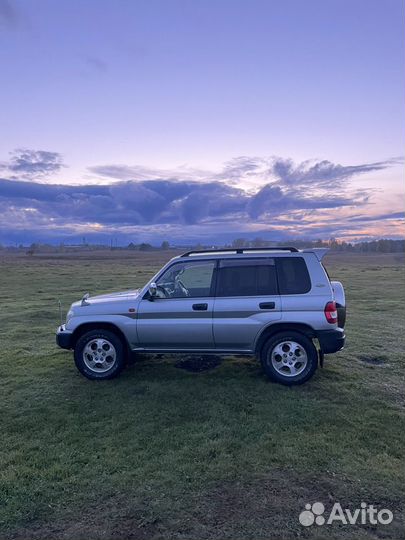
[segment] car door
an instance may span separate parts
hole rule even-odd
[[[214,345],[212,325],[213,307],[213,279],[216,262],[212,260],[202,261],[184,261],[176,262],[167,269],[156,281],[158,295],[151,299],[147,293],[138,306],[137,329],[140,347],[156,350],[178,350],[185,349],[190,350],[213,349]]]
[[[218,273],[213,318],[213,328],[215,345],[217,349],[248,351],[252,350],[256,337],[263,327],[281,318],[281,301],[278,291],[276,271],[274,258],[240,258],[233,259],[229,258],[219,261]]]

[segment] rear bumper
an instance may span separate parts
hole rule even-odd
[[[66,349],[72,349],[73,345],[72,332],[70,332],[65,329],[65,325],[61,325],[57,330],[56,335],[56,342],[59,347]]]
[[[345,336],[344,329],[340,328],[329,330],[322,330],[317,332],[317,338],[319,342],[321,350],[324,354],[328,354],[336,352],[340,350],[344,347],[345,341]]]

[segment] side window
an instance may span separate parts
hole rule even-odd
[[[277,271],[280,295],[297,294],[304,294],[310,291],[311,287],[311,281],[305,261],[302,257],[278,257],[276,260]]]
[[[156,283],[158,288],[158,297],[163,298],[203,297],[211,296],[211,290],[213,274],[215,266],[215,261],[197,261],[193,262],[187,262],[174,264],[160,277]]]
[[[278,294],[277,289],[277,280],[274,259],[263,259],[231,260],[222,260],[220,263],[217,290],[217,296],[221,297],[234,296],[255,296],[274,295]]]

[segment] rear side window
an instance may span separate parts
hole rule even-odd
[[[234,296],[253,296],[274,295],[278,294],[277,289],[277,280],[274,259],[253,259],[249,260],[220,260],[217,290],[217,296],[221,297]]]
[[[279,290],[281,295],[298,294],[304,294],[310,291],[311,287],[311,281],[305,261],[302,257],[280,257],[276,259],[277,272],[279,285]]]

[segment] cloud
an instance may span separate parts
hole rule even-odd
[[[394,212],[374,215],[368,216],[353,216],[348,218],[348,222],[361,222],[374,221],[372,222],[391,220],[405,220],[405,212],[401,211],[402,212]]]
[[[22,148],[11,151],[11,159],[7,162],[0,163],[0,170],[4,171],[14,179],[41,178],[59,172],[61,168],[65,166],[62,160],[61,154],[55,152],[39,150],[33,150]]]
[[[78,186],[69,186],[2,179],[0,183],[0,198],[7,201],[15,207],[30,207],[56,218],[66,220],[67,217],[83,222],[94,220],[107,225],[169,223],[187,224],[196,223],[207,218],[240,210],[245,207],[246,199],[241,191],[218,182],[201,183],[170,181],[121,182],[105,186],[86,185]]]
[[[350,182],[351,177],[389,167],[392,161],[387,161],[351,166],[344,166],[327,161],[307,161],[297,164],[288,159],[274,158],[240,157],[230,161],[218,172],[195,170],[187,167],[168,171],[135,166],[115,165],[92,167],[91,172],[111,177],[110,184],[69,185],[40,183],[43,176],[59,170],[63,166],[60,154],[53,152],[22,150],[15,153],[5,168],[20,179],[10,178],[0,179],[0,227],[9,235],[19,228],[39,231],[57,238],[79,231],[83,234],[108,234],[112,231],[125,235],[135,234],[140,236],[169,234],[183,239],[192,233],[195,237],[210,237],[211,241],[237,234],[257,235],[266,230],[266,235],[322,237],[346,233],[351,228],[357,227],[360,232],[368,217],[362,218],[361,211],[368,203],[369,191],[351,189]],[[402,213],[380,215],[381,221],[388,220],[392,223],[401,218]],[[244,190],[240,184],[249,186]]]
[[[282,185],[291,189],[296,188],[301,190],[306,187],[322,189],[329,189],[333,181],[336,187],[343,188],[352,177],[382,170],[402,161],[398,158],[377,162],[346,166],[339,164],[335,164],[327,160],[307,160],[297,164],[291,159],[286,159],[278,157],[258,157],[240,156],[225,163],[221,170],[216,172],[192,168],[185,166],[170,170],[149,168],[137,165],[109,164],[94,166],[88,169],[92,174],[116,180],[131,180],[174,179],[188,181],[207,181],[214,180],[246,188],[256,188],[268,184]]]
[[[167,170],[136,165],[114,164],[107,164],[89,167],[88,171],[93,175],[99,176],[115,180],[134,180],[138,181],[143,180],[167,180],[190,181],[201,181],[211,179],[216,175],[209,171],[205,171],[185,166]]]
[[[326,160],[318,161],[305,161],[297,165],[290,159],[281,159],[279,158],[274,160],[272,167],[272,173],[286,185],[298,185],[302,188],[308,186],[329,187],[331,182],[345,182],[354,176],[371,172],[383,170],[392,164],[392,160],[352,166],[343,166]]]
[[[15,206],[28,206],[57,218],[66,219],[66,215],[81,222],[94,220],[105,225],[134,224],[174,223],[187,225],[220,220],[245,220],[260,219],[267,223],[282,213],[308,209],[336,208],[363,204],[363,199],[352,194],[348,197],[341,197],[297,194],[294,190],[283,189],[281,185],[266,185],[254,194],[250,194],[241,189],[218,181],[204,182],[182,182],[175,180],[160,180],[135,182],[131,181],[119,182],[109,185],[87,185],[71,186],[7,180],[0,180],[0,196],[9,200]]]

